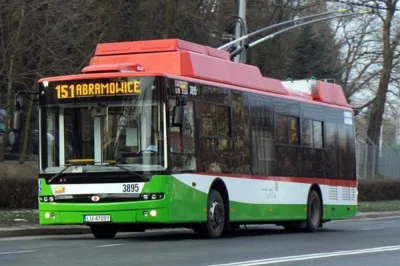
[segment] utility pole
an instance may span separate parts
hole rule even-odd
[[[400,144],[400,116],[398,112],[396,110],[395,115],[396,124],[395,131],[395,144]]]
[[[235,39],[237,39],[241,37],[245,34],[246,26],[246,0],[239,0],[239,7],[238,16],[240,21],[237,23],[235,33]],[[242,54],[240,54],[234,58],[234,61],[244,63],[246,59],[246,54],[244,53]],[[241,41],[240,44],[241,47],[243,47],[244,43],[244,41]]]

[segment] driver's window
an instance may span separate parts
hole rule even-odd
[[[184,108],[184,122],[182,128],[178,127],[169,127],[169,139],[171,154],[171,168],[173,172],[190,172],[196,170],[196,162],[195,135],[194,110],[194,102],[189,100]],[[170,122],[172,119],[173,107],[175,103],[175,99],[170,99],[169,103],[170,115]]]

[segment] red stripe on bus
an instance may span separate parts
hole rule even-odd
[[[233,174],[217,173],[208,173],[202,172],[197,174],[212,176],[215,176],[237,178],[252,179],[265,180],[276,181],[289,182],[298,183],[317,184],[333,186],[356,187],[357,187],[357,180],[330,179],[322,178],[297,177],[270,176],[250,175]]]

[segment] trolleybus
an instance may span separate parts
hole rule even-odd
[[[88,225],[96,238],[114,238],[117,232],[176,227],[189,228],[205,237],[217,238],[246,224],[275,224],[289,230],[316,231],[327,221],[355,216],[357,209],[357,186],[355,160],[354,115],[346,100],[341,87],[335,84],[309,79],[293,81],[282,81],[262,76],[257,67],[231,61],[228,52],[177,39],[140,41],[98,44],[94,56],[80,74],[44,78],[39,81],[39,155],[38,198],[40,225]]]

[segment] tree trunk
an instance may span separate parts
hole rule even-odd
[[[20,38],[25,12],[25,1],[21,1],[20,12],[21,12],[20,17],[19,23],[15,35],[15,39],[14,44],[15,42],[16,47],[14,47],[14,51],[10,54],[10,58],[7,76],[8,77],[7,88],[6,108],[7,114],[5,120],[5,130],[3,138],[3,142],[2,146],[0,150],[0,162],[3,162],[5,158],[5,155],[8,143],[8,139],[10,123],[10,115],[12,112],[13,99],[12,98],[12,91],[14,79],[13,80],[14,70],[15,56],[17,48]]]
[[[6,109],[7,114],[4,119],[4,126],[5,126],[2,146],[0,152],[0,162],[3,162],[5,158],[5,155],[8,144],[9,139],[8,137],[10,130],[9,132],[10,120],[10,114],[12,110],[11,108],[12,104],[12,97],[13,77],[14,59],[14,55],[11,55],[10,64],[9,62],[8,76],[7,89],[6,106],[5,111]]]
[[[34,102],[35,101],[29,101],[27,113],[25,123],[23,134],[23,143],[20,156],[19,163],[22,164],[24,163],[28,148],[30,132],[30,128],[32,113]]]
[[[383,27],[383,49],[382,53],[383,57],[383,62],[381,75],[379,81],[377,93],[371,107],[368,130],[367,131],[367,135],[374,145],[379,147],[380,137],[380,130],[382,123],[383,116],[391,74],[393,61],[393,52],[391,48],[391,42],[390,37],[391,29],[391,25],[393,17],[395,11],[388,8],[387,12]],[[371,168],[369,169],[373,176],[377,176],[379,172],[379,166],[379,153],[375,151],[375,154],[369,154],[369,160],[373,162],[374,160],[376,163],[375,169],[373,173]]]
[[[165,23],[164,38],[168,38],[173,37],[174,33],[174,27],[177,10],[177,6],[178,0],[167,0],[166,8],[165,13]]]

